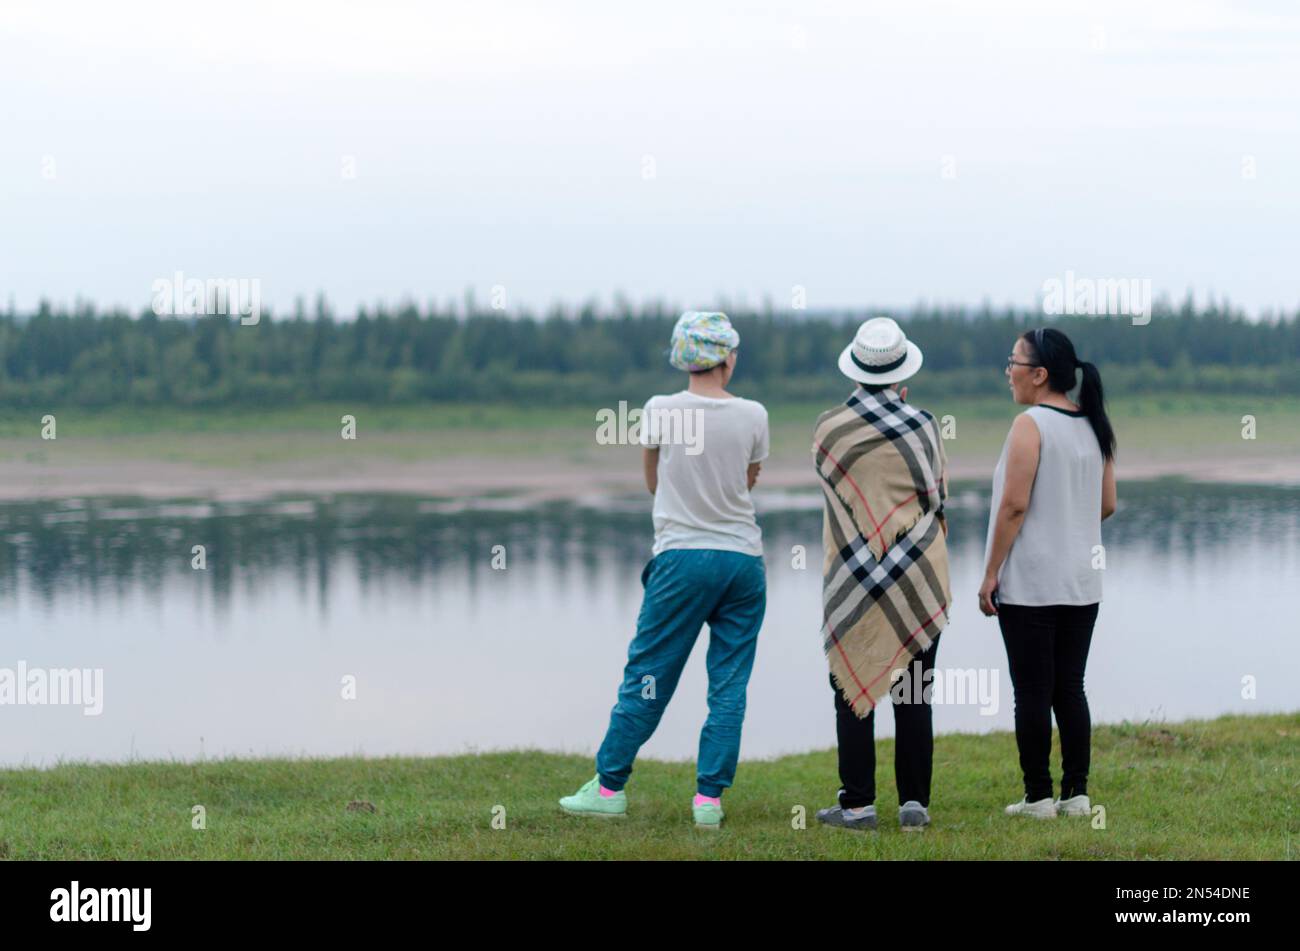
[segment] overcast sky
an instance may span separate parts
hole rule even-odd
[[[152,281],[168,276],[259,278],[264,300],[282,310],[321,290],[343,311],[378,300],[459,298],[471,286],[483,302],[499,284],[510,308],[626,296],[700,307],[720,300],[788,306],[798,284],[811,308],[950,303],[1030,304],[1050,277],[1150,278],[1157,294],[1227,297],[1252,312],[1300,305],[1300,6],[1292,2],[1028,2],[568,3],[74,3],[6,1],[0,8],[0,301],[148,305]]]

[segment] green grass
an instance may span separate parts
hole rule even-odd
[[[599,446],[595,439],[597,406],[419,404],[371,406],[335,402],[272,407],[196,409],[151,407],[91,410],[51,408],[57,420],[57,440],[40,439],[41,413],[0,410],[0,462],[56,463],[109,463],[123,459],[159,460],[208,468],[245,469],[291,463],[410,462],[464,458],[506,458],[622,466],[626,460],[619,447]],[[1289,397],[1227,397],[1154,394],[1113,400],[1111,409],[1120,442],[1120,461],[1205,458],[1242,453],[1275,458],[1300,453],[1300,399]],[[992,463],[1018,408],[1007,398],[926,398],[920,386],[909,397],[941,417],[952,415],[956,437],[947,443],[949,455],[956,462]],[[773,462],[803,463],[813,425],[825,404],[771,404]],[[348,444],[339,438],[343,414],[355,415],[359,440]],[[1252,442],[1241,439],[1241,418],[1248,413],[1258,420],[1258,438]]]
[[[734,788],[724,798],[728,818],[721,833],[695,831],[688,812],[694,774],[692,763],[641,761],[629,786],[630,816],[618,821],[573,818],[560,813],[554,801],[591,777],[590,757],[528,751],[430,758],[271,760],[83,765],[0,771],[0,857],[15,859],[320,859],[433,858],[808,859],[1292,859],[1300,857],[1300,713],[1196,721],[1099,726],[1094,730],[1091,790],[1094,804],[1105,807],[1105,829],[1086,819],[1037,821],[1005,818],[1001,807],[1020,793],[1014,739],[1009,733],[936,737],[931,827],[922,834],[902,834],[893,823],[892,740],[878,742],[881,831],[867,835],[819,827],[813,816],[838,786],[833,750],[741,763]],[[192,829],[193,806],[206,808],[206,830]],[[504,806],[505,829],[493,829],[493,809]],[[348,811],[351,801],[369,801],[377,811]],[[807,816],[807,828],[794,827],[799,809]]]

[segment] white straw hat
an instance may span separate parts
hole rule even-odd
[[[908,340],[896,322],[888,317],[877,317],[861,324],[852,343],[841,352],[838,365],[841,372],[855,382],[879,385],[899,383],[915,374],[923,363],[922,351]]]

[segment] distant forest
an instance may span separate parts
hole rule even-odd
[[[153,405],[203,406],[280,404],[305,401],[420,402],[514,401],[554,405],[633,400],[682,385],[681,375],[668,366],[665,353],[676,313],[655,306],[601,313],[591,308],[536,316],[476,310],[468,314],[409,306],[361,312],[340,320],[320,301],[313,312],[273,318],[264,312],[256,325],[242,325],[237,317],[166,317],[41,308],[36,314],[0,314],[0,405],[14,407]],[[773,401],[834,399],[844,394],[846,383],[836,370],[836,358],[860,320],[883,313],[897,318],[926,355],[917,383],[936,395],[1002,394],[1004,361],[1018,333],[1038,325],[1057,325],[1072,337],[1082,357],[1098,364],[1111,394],[1138,392],[1300,394],[1300,314],[1256,320],[1212,305],[1196,310],[1189,304],[1157,307],[1146,325],[1134,325],[1128,317],[1045,317],[1032,311],[952,310],[873,311],[851,314],[730,312],[742,340],[733,391]]]

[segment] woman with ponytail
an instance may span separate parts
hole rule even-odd
[[[1024,799],[1005,808],[1008,815],[1045,818],[1091,814],[1087,783],[1090,755],[1090,717],[1084,689],[1084,671],[1101,595],[1102,553],[1100,523],[1116,511],[1115,434],[1105,411],[1101,378],[1095,365],[1078,359],[1070,338],[1055,328],[1040,328],[1026,333],[1016,341],[1005,370],[1014,400],[1030,408],[1016,417],[995,470],[983,583],[978,594],[981,612],[997,617],[1007,652],[1015,702],[1015,728],[1025,788]],[[1053,712],[1060,732],[1063,775],[1059,800],[1053,800],[1050,761]],[[1078,387],[1076,404],[1068,395]]]

